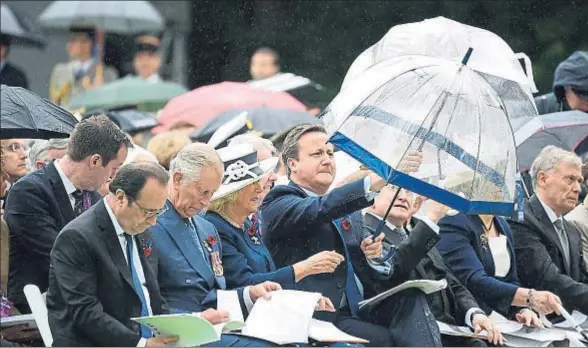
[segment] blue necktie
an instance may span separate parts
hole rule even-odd
[[[197,247],[201,254],[205,262],[210,266],[210,261],[205,253],[204,249],[203,248],[197,231],[190,217],[186,219],[184,219],[185,222],[188,227],[189,231],[194,243]]]
[[[341,232],[340,228],[336,228],[342,240],[344,248],[345,254],[345,259],[347,266],[345,293],[350,311],[353,316],[357,316],[359,309],[358,303],[362,300],[362,296],[358,288],[355,275],[353,266],[347,248],[345,244],[345,239]],[[336,221],[337,226],[340,227],[342,219]]]
[[[145,317],[149,316],[149,310],[148,312],[146,301],[141,283],[139,279],[138,274],[134,265],[133,258],[133,238],[130,234],[125,233],[127,255],[129,267],[132,278],[133,284],[141,302],[141,316]],[[144,338],[151,338],[152,334],[148,327],[144,325],[141,325],[141,336]]]

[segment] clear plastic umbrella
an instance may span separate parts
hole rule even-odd
[[[399,25],[392,27],[386,35],[378,42],[359,55],[349,69],[343,82],[342,89],[348,85],[359,75],[369,67],[385,60],[406,55],[421,55],[446,59],[459,62],[467,50],[471,47],[475,53],[468,62],[468,67],[474,70],[490,84],[502,101],[510,119],[519,117],[532,116],[536,114],[536,108],[533,98],[532,93],[537,91],[532,77],[532,70],[530,62],[526,55],[514,52],[505,41],[492,32],[460,23],[443,17],[437,17],[419,22]],[[527,76],[518,59],[525,61]]]
[[[503,106],[503,100],[485,78],[465,64],[477,52],[469,50],[461,62],[425,56],[403,56],[387,60],[368,68],[339,93],[322,115],[333,144],[393,184],[407,189],[440,202],[456,210],[471,214],[512,215],[516,197],[516,146],[508,115]],[[409,151],[421,151],[423,155],[423,164],[417,173],[405,173],[396,169],[403,158]]]

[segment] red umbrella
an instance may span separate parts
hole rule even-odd
[[[154,134],[167,129],[176,122],[183,121],[188,122],[196,126],[200,126],[210,119],[226,111],[237,109],[261,107],[288,109],[296,111],[306,111],[306,106],[286,92],[275,92],[252,87],[248,83],[234,82],[224,82],[201,87],[171,99],[164,107],[158,119],[161,126],[154,129]]]

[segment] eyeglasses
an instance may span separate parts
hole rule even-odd
[[[18,143],[13,143],[9,145],[2,147],[4,149],[11,152],[26,152],[28,151],[28,147],[26,145]]]
[[[132,200],[132,202],[137,205],[140,209],[142,213],[145,218],[149,218],[162,215],[164,213],[168,210],[167,206],[162,207],[164,208],[153,210],[147,209],[138,204],[137,201]]]

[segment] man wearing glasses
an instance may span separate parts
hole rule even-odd
[[[8,297],[22,314],[31,313],[23,292],[24,285],[35,283],[43,293],[48,288],[49,256],[58,232],[68,223],[99,200],[100,196],[95,191],[111,178],[126,158],[128,148],[132,146],[127,136],[105,116],[86,119],[77,124],[70,137],[66,155],[58,161],[53,161],[46,166],[22,178],[12,186],[6,199],[5,216],[10,232],[11,246]],[[15,145],[11,149],[23,151]],[[11,152],[3,149],[5,154]]]
[[[124,165],[109,186],[109,195],[64,227],[56,239],[51,255],[51,263],[47,296],[48,319],[54,340],[53,345],[62,347],[91,346],[162,347],[178,339],[173,337],[152,337],[152,332],[146,327],[134,322],[130,318],[161,314],[163,302],[160,294],[156,276],[147,260],[149,247],[140,236],[149,226],[154,226],[166,200],[166,187],[168,176],[161,165],[151,162],[140,162]]]
[[[553,93],[546,94],[535,98],[536,104],[539,114],[545,114],[564,111],[575,110],[588,112],[588,51],[576,51],[564,61],[560,63],[556,69],[554,74]]]

